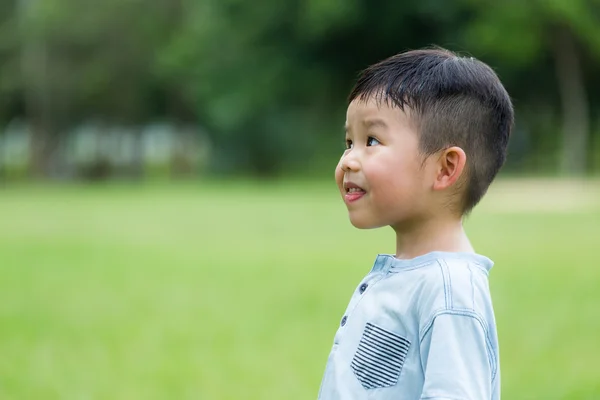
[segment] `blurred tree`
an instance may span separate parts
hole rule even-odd
[[[155,69],[158,49],[175,24],[177,1],[157,0],[151,2],[108,0],[101,3],[83,0],[53,0],[49,1],[21,0],[18,19],[21,61],[21,90],[24,95],[27,114],[32,123],[34,132],[32,153],[36,174],[42,175],[52,171],[52,156],[68,127],[84,118],[99,117],[106,121],[126,124],[143,122],[165,111],[171,104],[167,99],[160,110],[155,106],[162,103],[157,97],[176,98],[168,92],[172,89],[162,82]]]
[[[187,1],[184,5],[185,11],[182,23],[161,55],[159,66],[165,76],[175,76],[182,81],[190,83],[185,88],[185,97],[194,99],[202,120],[209,128],[217,148],[221,150],[221,166],[225,169],[249,169],[260,175],[271,175],[279,171],[285,161],[310,140],[311,126],[315,119],[308,117],[318,110],[316,104],[320,102],[318,98],[311,102],[306,98],[308,82],[328,88],[319,70],[309,66],[299,39],[297,22],[298,2],[267,2],[251,3],[235,0],[207,0],[202,2]]]
[[[222,158],[223,164],[234,168],[249,169],[261,175],[273,175],[285,164],[306,162],[308,153],[324,140],[339,140],[341,150],[344,101],[356,73],[369,64],[409,47],[419,47],[436,42],[459,23],[461,11],[446,2],[434,1],[399,3],[380,1],[298,0],[285,2],[267,1],[250,3],[239,0],[207,0],[200,2],[187,1],[182,24],[161,56],[161,66],[165,75],[178,77],[189,83],[187,95],[196,100],[204,121],[208,124],[218,147],[231,157]]]
[[[562,139],[560,169],[567,174],[581,174],[586,171],[591,127],[590,109],[581,62],[583,53],[590,53],[600,57],[600,37],[597,33],[597,28],[600,24],[600,0],[534,0],[525,2],[517,0],[509,0],[501,2],[466,0],[466,2],[475,12],[474,18],[469,23],[464,36],[464,42],[477,51],[488,54],[493,53],[495,58],[504,58],[504,64],[511,64],[513,69],[522,68],[538,70],[543,68],[544,54],[549,53],[553,56],[557,83],[562,112]]]
[[[0,3],[0,123],[6,121],[15,108],[14,97],[21,86],[19,76],[19,60],[17,56],[18,53],[19,43],[16,26],[18,22],[16,17],[17,13],[17,4],[16,0],[5,0]]]
[[[344,101],[357,73],[368,65],[403,50],[437,44],[459,51],[467,50],[500,70],[503,81],[518,100],[517,106],[530,124],[519,131],[529,139],[517,141],[525,158],[535,158],[525,150],[532,148],[543,154],[556,142],[554,106],[562,103],[562,169],[577,174],[585,169],[591,127],[590,109],[594,91],[585,86],[600,84],[587,76],[600,59],[600,35],[596,34],[599,0],[544,0],[495,2],[472,0],[453,2],[430,0],[391,2],[383,0],[302,0],[249,2],[240,0],[107,0],[100,3],[87,0],[6,0],[0,3],[0,120],[25,112],[35,128],[34,153],[37,172],[47,172],[66,129],[89,117],[122,124],[140,124],[158,116],[200,123],[206,127],[217,150],[213,158],[219,170],[271,176],[292,167],[305,167],[312,161],[332,158],[335,141],[342,150]]]

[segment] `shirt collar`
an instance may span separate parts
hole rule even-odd
[[[404,270],[414,269],[428,265],[438,260],[443,259],[445,260],[458,259],[481,266],[487,273],[494,266],[493,261],[486,257],[475,253],[461,252],[450,252],[435,251],[410,259],[397,259],[394,255],[388,254],[378,254],[373,265],[372,272],[381,272],[386,273],[390,271],[398,272]]]

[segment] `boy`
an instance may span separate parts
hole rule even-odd
[[[363,71],[350,95],[346,124],[346,149],[336,169],[336,182],[347,207],[351,224],[360,229],[391,226],[396,234],[396,255],[378,255],[372,269],[355,291],[341,320],[327,364],[319,395],[319,399],[472,400],[500,400],[500,375],[497,333],[488,284],[488,273],[493,264],[491,260],[475,253],[463,229],[462,219],[480,200],[505,161],[507,143],[513,125],[513,109],[509,96],[491,68],[479,61],[438,48],[406,52],[389,58]]]

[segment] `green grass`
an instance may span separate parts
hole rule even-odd
[[[394,252],[392,230],[359,231],[351,227],[333,185],[299,183],[286,185],[197,183],[168,186],[114,185],[105,186],[7,187],[0,190],[0,399],[310,399],[316,396],[335,330],[355,286],[369,270],[377,252]],[[600,399],[600,266],[596,256],[600,243],[600,188],[599,182],[559,183],[549,181],[499,182],[466,224],[476,249],[497,262],[490,277],[500,336],[503,399]]]

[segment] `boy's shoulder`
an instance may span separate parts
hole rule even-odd
[[[423,328],[436,317],[441,314],[449,314],[473,316],[486,320],[493,317],[493,311],[489,285],[488,274],[494,263],[488,258],[481,255],[469,253],[455,253],[436,252],[411,260],[394,260],[390,272],[394,273],[390,283],[410,298],[410,312],[420,320],[420,324]]]

